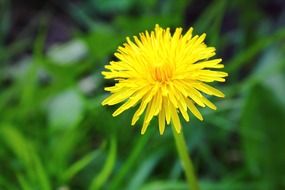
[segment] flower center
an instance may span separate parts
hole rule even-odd
[[[163,65],[162,65],[154,67],[154,79],[155,81],[164,82],[162,83],[169,81],[172,77],[172,71],[170,67],[168,66],[170,65],[165,64]]]

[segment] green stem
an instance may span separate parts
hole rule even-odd
[[[173,133],[175,140],[177,150],[182,164],[182,166],[185,172],[188,185],[190,190],[199,190],[199,187],[197,179],[195,175],[194,168],[191,159],[190,154],[189,156],[187,148],[182,130],[179,135],[176,130],[172,126]]]

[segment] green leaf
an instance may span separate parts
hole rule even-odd
[[[249,182],[237,181],[233,179],[228,179],[230,178],[226,177],[223,180],[219,181],[209,181],[205,180],[200,182],[201,189],[204,190],[259,190],[263,188],[265,184],[264,181],[258,181],[250,183]]]
[[[116,12],[120,12],[128,10],[132,4],[133,4],[134,0],[119,0],[121,1],[113,0],[95,0],[94,3],[95,8],[102,12],[106,14]]]
[[[15,184],[13,184],[9,183],[9,178],[6,176],[4,176],[5,172],[4,171],[2,175],[0,175],[0,189],[6,189],[13,190],[17,190],[18,188],[17,189]]]
[[[233,73],[237,70],[241,68],[243,66],[248,63],[250,63],[249,61],[253,58],[259,53],[270,45],[277,42],[283,40],[281,39],[285,39],[285,28],[281,28],[271,35],[265,38],[259,40],[254,43],[248,48],[244,51],[239,53],[231,60],[227,63],[226,71],[229,73]]]
[[[187,190],[188,188],[187,184],[183,182],[177,181],[155,181],[144,185],[140,190],[175,190]]]
[[[28,180],[25,179],[22,175],[18,174],[17,177],[20,184],[22,190],[28,190],[32,189],[31,185],[29,184]]]
[[[161,150],[154,152],[154,154],[153,154],[147,158],[142,162],[142,161],[140,162],[138,170],[136,172],[129,181],[129,183],[127,189],[128,190],[139,189],[145,181],[151,174],[157,164],[163,155],[164,153],[163,149],[159,149]]]
[[[85,40],[87,45],[90,50],[90,55],[96,59],[97,60],[103,60],[114,52],[121,41],[122,41],[123,37],[119,35],[116,31],[107,24],[100,23],[102,24],[97,23],[94,27],[93,31],[85,38],[83,39]]]
[[[212,43],[216,46],[215,42],[219,41],[218,40],[217,38],[218,38],[219,31],[221,27],[221,22],[224,14],[227,1],[225,0],[216,0],[209,4],[208,6],[201,14],[199,18],[194,25],[195,28],[194,29],[198,31],[200,33],[207,31],[207,34],[210,33],[212,38]]]
[[[102,169],[98,175],[94,177],[89,188],[91,190],[97,190],[102,189],[102,187],[108,179],[114,167],[116,161],[117,151],[117,146],[116,141],[114,137],[112,137],[110,143],[110,147],[108,155],[105,163]]]
[[[132,150],[129,154],[128,158],[122,166],[119,171],[116,175],[112,181],[110,186],[109,189],[118,189],[118,188],[132,168],[137,162],[141,153],[144,149],[144,148],[148,141],[150,136],[148,132],[147,134],[143,136],[139,136],[138,140],[137,141],[134,145]]]
[[[256,177],[270,182],[269,186],[264,189],[284,189],[285,185],[284,182],[285,178],[284,174],[285,168],[284,162],[285,158],[285,151],[280,151],[284,149],[285,140],[284,136],[285,132],[284,123],[285,125],[285,110],[283,105],[279,101],[274,91],[265,85],[261,84],[255,84],[250,90],[247,95],[241,118],[241,132],[243,145],[245,153],[245,161],[250,172]],[[285,96],[285,92],[283,92],[284,96]]]
[[[53,132],[49,134],[51,139],[50,143],[48,147],[46,147],[47,151],[46,155],[49,156],[47,160],[46,159],[47,163],[50,173],[51,173],[55,176],[57,176],[58,181],[62,180],[62,176],[64,172],[65,172],[69,165],[68,164],[76,151],[79,149],[78,145],[84,141],[86,136],[86,132],[85,128],[84,128],[75,127],[67,130],[53,131]]]
[[[21,161],[25,170],[26,174],[25,178],[30,181],[29,182],[29,183],[24,179],[24,177],[19,176],[19,181],[23,187],[27,188],[30,183],[34,187],[41,188],[39,189],[45,190],[49,190],[51,189],[47,174],[34,148],[31,142],[25,138],[24,137],[16,128],[8,124],[2,124],[4,125],[0,125],[0,135],[9,149],[16,155],[17,160]]]
[[[23,162],[26,166],[28,169],[30,162],[31,164],[31,159],[29,155],[30,150],[29,146],[26,141],[15,127],[9,124],[1,124],[0,127],[0,136],[3,141],[10,150],[15,154],[17,158]]]
[[[63,181],[67,181],[69,180],[84,168],[89,164],[95,159],[99,156],[99,155],[103,146],[100,146],[102,147],[98,149],[89,153],[73,164],[62,174]]]

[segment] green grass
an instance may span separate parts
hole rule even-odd
[[[205,118],[204,122],[197,121],[192,115],[190,123],[183,123],[184,134],[203,190],[262,190],[285,189],[285,153],[284,149],[285,141],[285,86],[285,27],[274,19],[258,4],[262,1],[237,1],[215,0],[207,2],[195,18],[189,18],[186,13],[193,10],[196,14],[199,1],[169,0],[164,1],[146,0],[101,1],[97,0],[83,1],[79,5],[69,1],[65,4],[57,3],[58,9],[65,9],[64,14],[75,23],[70,40],[55,47],[46,47],[52,19],[48,11],[42,11],[35,25],[27,25],[24,33],[19,32],[18,37],[7,43],[6,39],[13,24],[12,16],[13,10],[9,0],[0,1],[0,189],[15,190],[19,189],[30,190],[74,189],[149,190],[182,190],[187,189],[183,172],[179,162],[170,128],[167,128],[164,135],[160,137],[156,122],[152,122],[145,136],[140,135],[141,122],[134,127],[129,126],[133,110],[113,119],[111,114],[115,107],[102,107],[101,102],[107,96],[102,87],[110,85],[110,81],[104,80],[100,73],[113,55],[118,45],[124,42],[125,38],[154,27],[156,23],[169,27],[183,26],[185,30],[192,25],[196,34],[207,33],[207,43],[217,48],[217,57],[222,57],[229,76],[226,83],[219,86],[226,95],[225,99],[215,101],[219,110],[200,109]],[[236,23],[234,27],[230,27],[228,22]],[[29,31],[36,31],[35,36]],[[279,20],[285,19],[280,16]]]

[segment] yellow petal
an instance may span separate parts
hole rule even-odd
[[[102,103],[102,105],[113,105],[119,103],[123,101],[129,97],[136,91],[138,90],[136,89],[128,89],[124,91],[120,91],[118,92],[113,94],[105,99]]]
[[[166,120],[167,124],[170,124],[171,118],[170,103],[170,101],[168,99],[164,98],[163,101],[163,103],[165,107],[165,112]]]
[[[141,133],[142,135],[145,134],[146,131],[148,126],[149,126],[149,123],[145,122],[144,121],[143,126],[141,130]]]
[[[175,108],[173,107],[175,106],[171,106],[171,116],[174,127],[178,134],[179,133],[181,132],[181,125],[179,117]]]
[[[223,97],[225,96],[222,92],[215,88],[211,86],[204,83],[198,83],[195,85],[195,89],[196,88],[203,92],[207,94],[212,95],[219,97]]]
[[[196,117],[200,120],[201,120],[202,122],[203,118],[201,114],[194,104],[193,103],[192,101],[187,98],[185,98],[185,100],[189,109],[194,115]]]
[[[140,116],[143,112],[145,109],[148,103],[149,102],[143,101],[142,101],[139,107],[133,116],[132,120],[131,125],[135,125],[135,124],[138,120]]]
[[[126,102],[116,110],[113,114],[114,117],[120,114],[124,111],[134,106],[138,103],[138,100],[139,102],[144,95],[145,97],[145,94],[149,92],[150,88],[151,87],[146,87],[138,91],[132,96],[131,96],[127,102]]]
[[[164,110],[163,108],[159,114],[159,130],[161,136],[164,132],[165,126],[165,115]]]
[[[208,107],[214,110],[218,109],[217,108],[211,101],[204,97],[203,96],[202,100]]]

